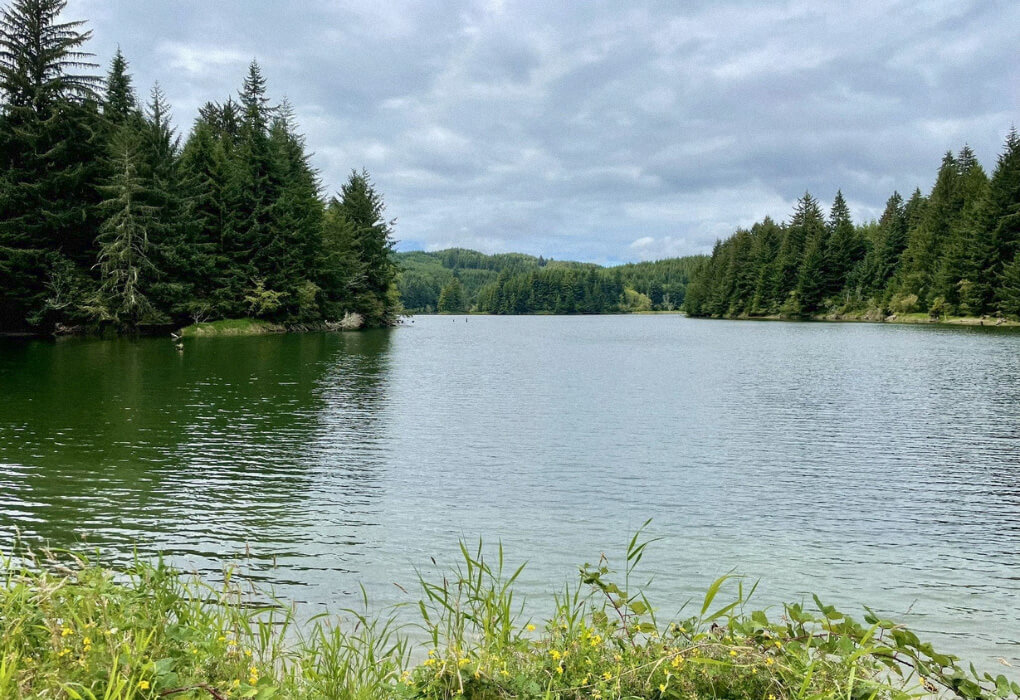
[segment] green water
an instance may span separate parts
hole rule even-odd
[[[361,584],[378,605],[414,599],[414,567],[450,562],[459,536],[502,542],[512,561],[529,560],[522,584],[541,613],[542,595],[575,576],[576,565],[619,552],[636,526],[653,517],[650,535],[663,537],[645,557],[663,615],[730,569],[761,581],[759,603],[802,598],[810,591],[857,612],[862,602],[896,616],[997,673],[999,657],[1020,664],[1020,333],[991,329],[696,321],[674,316],[611,317],[420,317],[405,327],[379,332],[188,339],[180,353],[168,339],[50,342],[0,339],[0,549],[22,538],[65,546],[95,545],[110,560],[160,550],[198,571],[213,572],[231,560],[309,612],[349,605]]]

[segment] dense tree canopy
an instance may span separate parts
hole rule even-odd
[[[892,313],[923,312],[935,317],[951,314],[975,316],[994,314],[1020,316],[1018,249],[1020,245],[1020,138],[1014,128],[1008,135],[994,171],[989,179],[969,146],[944,156],[931,192],[925,197],[918,189],[907,201],[897,192],[890,197],[880,220],[854,226],[841,191],[837,193],[827,221],[815,199],[807,192],[798,202],[789,223],[777,224],[768,219],[717,243],[710,260],[695,273],[687,291],[686,310],[695,316],[809,316],[819,314],[863,313],[881,317]]]
[[[453,311],[442,300],[444,289],[449,297],[456,283],[463,289],[464,309],[485,313],[508,314],[544,313],[610,313],[650,310],[675,310],[682,304],[687,283],[693,270],[704,261],[703,255],[604,268],[594,264],[553,260],[516,253],[490,255],[463,249],[449,249],[432,253],[420,252],[398,253],[396,259],[401,268],[398,284],[405,309],[418,312]]]
[[[59,327],[132,329],[248,315],[286,323],[305,324],[340,319],[352,311],[374,326],[392,323],[399,307],[392,256],[392,223],[382,218],[383,202],[366,173],[356,173],[328,203],[288,104],[273,105],[259,64],[252,62],[236,98],[205,105],[183,144],[176,131],[165,96],[156,85],[146,105],[139,104],[126,58],[118,49],[104,79],[95,76],[83,21],[58,22],[66,0],[14,0],[0,18],[0,331],[49,331]]]

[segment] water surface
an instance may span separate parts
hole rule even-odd
[[[674,316],[577,317],[419,317],[401,329],[365,333],[189,339],[182,354],[166,339],[55,342],[0,340],[0,549],[16,536],[68,547],[85,539],[111,558],[158,549],[205,573],[233,560],[307,610],[348,606],[362,584],[378,605],[414,599],[414,568],[452,562],[458,537],[502,542],[512,561],[530,561],[521,585],[535,597],[573,579],[578,564],[619,554],[633,531],[651,517],[650,535],[662,537],[645,558],[654,600],[665,615],[731,569],[760,581],[761,605],[818,594],[857,613],[863,603],[901,619],[998,674],[1000,657],[1020,667],[1020,334],[999,329],[700,321]]]

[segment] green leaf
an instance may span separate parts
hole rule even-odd
[[[706,613],[710,607],[712,602],[716,596],[724,582],[729,579],[731,575],[724,575],[712,583],[709,587],[706,593],[701,611],[702,616]]]

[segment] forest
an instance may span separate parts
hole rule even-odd
[[[855,225],[842,192],[837,192],[828,216],[809,192],[800,198],[789,221],[781,224],[768,218],[717,243],[709,260],[695,271],[687,291],[685,309],[691,316],[796,318],[820,316],[843,317],[850,315],[879,321],[894,315],[925,314],[933,320],[953,316],[1020,317],[1020,137],[1014,127],[1009,133],[990,178],[969,147],[945,154],[931,191],[925,196],[918,188],[907,198],[894,191],[878,221]]]
[[[143,103],[137,96],[127,60],[118,49],[104,77],[86,47],[91,34],[83,21],[60,21],[67,0],[14,0],[0,17],[0,332],[133,331],[229,318],[248,317],[307,327],[346,320],[375,327],[393,323],[399,310],[391,222],[386,219],[383,201],[366,172],[354,170],[335,196],[326,198],[289,104],[272,102],[259,64],[252,62],[236,96],[204,104],[185,139],[172,123],[171,108],[157,84]]]
[[[396,258],[401,268],[398,284],[405,309],[415,312],[462,313],[468,311],[497,314],[562,313],[614,313],[657,310],[672,311],[681,306],[691,273],[708,259],[703,255],[624,265],[609,268],[590,263],[552,260],[515,253],[488,255],[466,249],[449,249],[444,251],[397,253]]]

